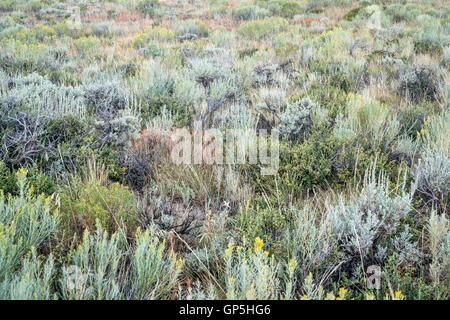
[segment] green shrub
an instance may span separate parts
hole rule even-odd
[[[441,55],[443,52],[443,48],[442,44],[438,41],[434,41],[433,39],[429,38],[423,38],[414,41],[414,48],[417,53],[425,54],[428,53],[437,55]]]
[[[95,179],[89,181],[85,181],[75,178],[68,187],[64,188],[61,195],[61,216],[64,226],[64,230],[70,235],[76,234],[81,235],[85,229],[90,230],[95,229],[97,220],[101,227],[111,233],[119,229],[124,234],[132,233],[135,228],[135,219],[133,215],[135,211],[135,199],[131,191],[125,186],[118,183],[114,183],[107,185]]]
[[[399,92],[413,102],[417,103],[425,99],[433,102],[439,98],[438,94],[440,93],[440,86],[442,82],[442,75],[438,67],[432,66],[419,65],[417,66],[409,66],[400,70],[399,79],[400,82],[399,87]]]
[[[138,0],[138,1],[135,7],[138,11],[142,12],[144,15],[153,16],[160,5],[159,0]]]
[[[19,190],[18,189],[17,183],[16,176],[12,171],[11,169],[7,168],[3,162],[0,162],[0,190],[1,190],[6,194],[8,194],[17,195]]]
[[[247,6],[239,7],[233,10],[233,17],[237,20],[243,20],[241,21],[258,19],[270,16],[270,11],[266,10],[257,6],[248,5],[250,6]]]
[[[100,41],[98,38],[94,37],[83,37],[73,40],[73,43],[77,50],[80,54],[88,56],[95,53],[98,49],[100,46]]]
[[[246,57],[250,57],[254,55],[259,50],[256,48],[247,48],[239,50],[238,51],[238,55],[240,59],[242,59]]]
[[[2,235],[9,237],[8,246],[14,246],[6,250],[12,250],[18,254],[17,258],[19,258],[28,252],[31,248],[40,249],[48,241],[50,241],[58,230],[59,224],[59,213],[53,209],[50,203],[50,198],[46,198],[42,195],[34,196],[31,193],[26,180],[27,170],[21,169],[16,172],[19,195],[5,197],[2,191],[0,191],[0,225],[2,225]]]
[[[276,11],[278,14],[282,16],[287,18],[291,18],[296,15],[300,14],[303,10],[303,6],[297,1],[278,1],[278,6],[279,6]],[[270,7],[270,2],[269,5]]]
[[[207,37],[209,33],[208,27],[202,22],[198,22],[196,23],[192,21],[186,21],[188,22],[178,24],[175,28],[175,32],[177,35],[179,40],[183,41],[186,40],[194,40],[198,38],[200,38]]]
[[[86,229],[83,234],[82,241],[77,248],[68,253],[68,263],[63,267],[62,276],[59,282],[62,299],[79,300],[111,300],[124,298],[120,286],[120,277],[125,277],[125,271],[123,268],[123,239],[119,233],[115,233],[110,236],[98,225],[95,233],[90,234]]]
[[[160,42],[169,41],[175,38],[175,33],[171,30],[166,28],[160,27],[148,27],[142,33],[138,33],[135,37],[132,42],[133,46],[138,49],[143,48],[150,44],[151,41],[156,41]]]
[[[364,10],[364,7],[358,7],[356,8],[355,8],[346,13],[343,17],[344,20],[351,21],[361,12]]]
[[[237,31],[241,35],[248,38],[255,38],[259,39],[267,37],[271,35],[275,35],[280,32],[286,29],[288,25],[288,21],[285,19],[277,17],[272,17],[268,18],[266,17],[265,19],[252,21],[247,22],[240,25]]]
[[[166,246],[164,241],[160,241],[155,235],[155,231],[146,230],[145,233],[138,229],[136,235],[136,243],[134,252],[131,259],[132,262],[131,291],[133,299],[157,299],[166,298],[174,287],[178,280],[178,277],[182,269],[183,263],[181,259],[177,259],[172,251],[168,256],[165,252]]]
[[[51,255],[44,264],[41,257],[38,257],[33,251],[31,257],[27,257],[22,263],[19,271],[12,273],[2,282],[0,280],[0,300],[45,300],[56,299],[56,295],[53,291],[53,278],[55,274],[54,260]]]

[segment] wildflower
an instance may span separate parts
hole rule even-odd
[[[176,265],[177,269],[179,269],[183,268],[183,267],[185,263],[184,259],[182,259],[181,257],[177,260],[176,261]]]
[[[402,291],[395,291],[395,298],[393,299],[398,300],[403,300],[405,298],[403,294],[402,295]]]
[[[376,300],[374,295],[372,294],[366,294],[366,300]]]
[[[225,255],[226,257],[230,257],[232,255],[234,248],[233,242],[232,244],[231,241],[228,245],[228,247],[229,248],[225,249]]]
[[[22,168],[20,169],[16,172],[17,179],[20,180],[24,180],[26,176],[28,173],[28,171],[26,169]]]
[[[261,251],[262,248],[264,244],[260,237],[256,237],[254,243],[255,251],[257,252]]]
[[[339,295],[340,299],[339,300],[341,300],[341,299],[344,300],[347,292],[348,290],[342,287],[339,290]]]
[[[268,257],[269,253],[268,251],[264,251],[263,253],[263,257],[266,258]]]
[[[240,246],[237,246],[236,248],[236,252],[239,253],[244,249]]]
[[[290,259],[290,260],[288,264],[288,269],[289,273],[293,273],[298,264],[295,258],[294,258]]]
[[[335,300],[336,298],[333,292],[330,292],[326,295],[325,300]]]

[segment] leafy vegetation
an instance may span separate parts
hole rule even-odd
[[[0,299],[316,299],[320,300],[373,299],[449,299],[450,271],[450,146],[449,7],[444,1],[256,0],[244,1],[222,0],[167,1],[163,0],[59,1],[0,0]],[[178,141],[175,132],[198,132],[202,127],[223,135],[224,147],[248,147],[225,133],[230,129],[240,129],[238,138],[263,129],[270,138],[279,133],[278,169],[271,175],[264,175],[259,165],[249,161],[242,164],[176,163],[172,157]],[[380,287],[369,286],[373,269],[379,270]],[[260,136],[247,146],[263,145]],[[202,152],[194,150],[191,157],[203,157]]]

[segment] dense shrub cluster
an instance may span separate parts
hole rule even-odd
[[[366,299],[448,299],[450,247],[449,73],[450,38],[448,34],[449,10],[443,1],[413,1],[405,2],[333,0],[177,1],[140,0],[132,1],[50,1],[0,0],[0,299],[314,299],[323,300]],[[189,149],[192,163],[177,164],[172,157],[184,139],[173,133],[189,132],[205,150]],[[209,164],[212,141],[241,156],[245,149],[244,164]],[[248,151],[270,145],[275,171],[264,175],[264,150],[258,149],[256,163]],[[382,273],[379,290],[366,284],[374,267]],[[253,133],[261,128],[269,138],[279,136],[279,145]],[[214,129],[214,137],[199,134],[201,129]],[[239,129],[236,138],[228,134],[230,129]]]

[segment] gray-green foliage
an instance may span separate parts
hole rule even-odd
[[[111,119],[101,119],[95,121],[95,127],[99,134],[102,145],[110,143],[120,149],[124,149],[130,145],[132,139],[136,138],[141,128],[141,120],[139,116],[127,109],[119,111],[115,117]]]
[[[337,262],[333,256],[338,249],[338,238],[328,217],[319,211],[309,207],[300,209],[292,207],[290,210],[293,217],[293,222],[292,227],[287,230],[285,235],[286,239],[286,249],[290,257],[294,257],[299,264],[296,272],[299,278],[304,279],[311,271],[317,276],[315,277],[324,279],[329,276],[327,272],[336,266]]]
[[[312,110],[318,107],[317,104],[308,98],[304,98],[288,105],[284,113],[280,114],[280,123],[278,128],[281,135],[287,137],[291,140],[301,140],[311,127],[312,123],[310,114]]]
[[[166,248],[165,242],[160,240],[156,237],[154,229],[148,229],[143,232],[139,228],[136,238],[136,243],[133,254],[131,258],[132,270],[130,276],[130,288],[129,293],[133,299],[159,299],[167,297],[168,293],[173,289],[178,280],[182,265],[177,261],[175,256],[167,256],[164,252]]]
[[[438,286],[440,282],[448,283],[448,277],[450,262],[450,226],[449,219],[444,215],[438,215],[434,210],[430,215],[427,227],[430,237],[430,251],[432,262],[430,266],[430,274],[435,285]]]
[[[119,279],[123,276],[123,262],[124,252],[122,246],[122,235],[115,233],[110,236],[98,226],[95,233],[91,234],[86,230],[83,236],[82,243],[68,255],[70,263],[63,268],[62,278],[60,279],[61,295],[63,299],[89,300],[94,299],[120,299],[122,296]]]
[[[37,256],[36,251],[49,244],[58,230],[59,222],[59,216],[57,212],[52,210],[49,199],[45,199],[43,195],[39,196],[32,196],[28,189],[25,177],[27,173],[24,169],[17,172],[18,183],[20,192],[17,197],[9,196],[5,199],[4,193],[0,189],[0,299],[47,299],[52,298],[51,283],[54,270],[52,257],[47,258],[47,263],[43,263],[41,258]]]
[[[3,281],[2,283],[0,280],[0,300],[46,300],[55,299],[56,297],[52,287],[55,274],[54,260],[52,256],[48,257],[46,262],[40,261],[43,259],[37,256],[34,251],[30,256],[23,260],[19,271],[9,273]]]
[[[328,206],[327,213],[334,230],[338,236],[341,247],[345,255],[343,260],[354,265],[353,267],[361,263],[366,263],[376,252],[377,245],[386,241],[389,241],[390,237],[397,233],[401,224],[401,219],[407,215],[411,209],[412,193],[406,193],[401,185],[399,186],[399,195],[391,196],[388,179],[383,175],[377,178],[374,171],[367,171],[364,180],[361,192],[356,198],[347,202],[342,197],[337,204]]]
[[[59,118],[67,115],[71,115],[83,119],[86,115],[86,105],[81,88],[68,86],[59,86],[53,83],[49,80],[35,73],[22,77],[20,76],[7,79],[7,84],[11,89],[7,90],[1,97],[2,104],[6,104],[11,108],[28,108],[33,110],[44,109],[48,117],[55,118]]]
[[[402,95],[416,103],[424,99],[434,101],[439,98],[440,90],[440,86],[442,82],[442,74],[436,67],[419,65],[419,66],[406,67],[400,70],[399,77],[399,90]]]
[[[88,83],[83,86],[84,97],[88,106],[92,108],[94,112],[104,118],[109,118],[125,107],[126,99],[126,95],[124,89],[118,81],[104,79],[106,80],[99,80]]]
[[[237,20],[249,20],[260,19],[271,15],[270,11],[264,8],[260,8],[259,6],[249,5],[248,6],[244,6],[234,9],[232,13],[233,17]]]
[[[423,149],[420,153],[420,159],[417,164],[413,167],[413,172],[417,181],[417,186],[418,192],[424,196],[429,201],[438,206],[445,211],[446,207],[445,201],[447,201],[450,194],[450,143],[448,137],[450,130],[449,122],[450,118],[450,114],[447,110],[442,115],[431,118],[425,126],[423,133],[419,138]]]
[[[14,233],[14,239],[13,243],[19,246],[21,253],[26,253],[31,247],[38,248],[51,238],[58,230],[59,222],[59,215],[57,211],[52,210],[48,199],[41,195],[36,197],[31,194],[27,186],[25,177],[28,172],[25,170],[20,170],[17,175],[20,193],[18,197],[9,196],[6,198],[2,193],[0,197],[0,225],[9,226],[10,231]]]

